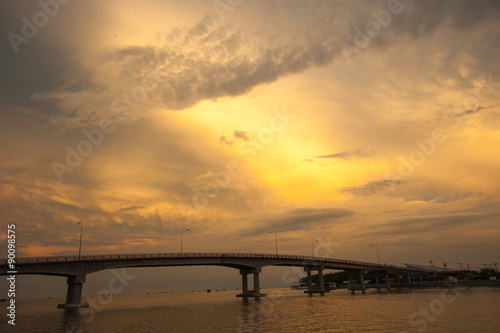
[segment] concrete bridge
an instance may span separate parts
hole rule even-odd
[[[351,290],[359,289],[364,292],[366,288],[364,281],[363,272],[375,272],[377,290],[381,287],[378,280],[378,273],[385,274],[386,282],[384,288],[391,288],[388,273],[396,273],[407,276],[409,282],[411,281],[410,276],[417,277],[421,281],[431,273],[427,270],[333,258],[292,255],[285,255],[246,253],[148,253],[146,254],[124,254],[48,257],[17,258],[13,267],[9,267],[7,259],[0,259],[0,275],[38,274],[43,275],[66,276],[68,286],[66,303],[58,305],[59,308],[73,308],[88,307],[88,303],[81,303],[83,284],[86,280],[86,275],[103,270],[130,267],[177,266],[210,265],[224,266],[238,269],[242,277],[242,293],[237,297],[262,297],[266,295],[260,292],[259,275],[265,266],[278,266],[303,267],[308,277],[308,288],[305,292],[310,294],[315,293],[325,294],[323,279],[323,273],[324,269],[343,270],[349,272],[351,281]],[[311,271],[318,271],[319,285],[313,289]],[[248,274],[253,274],[253,290],[248,289]],[[354,286],[353,274],[359,274],[360,285]]]

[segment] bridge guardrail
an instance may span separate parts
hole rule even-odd
[[[220,258],[266,258],[298,260],[306,261],[327,262],[356,265],[367,267],[375,267],[384,269],[397,270],[403,269],[407,271],[422,272],[423,270],[418,269],[401,267],[383,264],[370,263],[344,259],[305,256],[289,255],[282,255],[258,253],[171,253],[144,253],[140,254],[116,254],[75,256],[53,257],[35,257],[17,258],[15,263],[20,264],[40,263],[63,262],[111,260],[134,259],[176,258],[198,258],[196,257],[207,258],[213,257]],[[0,265],[7,265],[7,259],[0,259]]]

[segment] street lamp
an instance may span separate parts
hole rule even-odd
[[[276,255],[278,255],[278,251],[277,240],[277,233],[275,232],[268,232],[270,233],[274,233],[275,235],[275,241]]]
[[[80,260],[81,254],[82,237],[83,231],[83,222],[80,222],[78,223],[81,227],[80,240],[79,245],[79,249],[78,260]]]
[[[371,247],[375,247],[377,251],[378,264],[380,264],[379,252],[378,247],[377,245],[371,245]]]
[[[316,240],[312,242],[312,256],[315,257],[314,250],[314,243],[318,242],[318,240]]]
[[[183,251],[183,241],[182,243],[183,236],[183,232],[189,232],[190,230],[191,229],[187,229],[182,231],[181,232],[181,250],[180,252],[182,255]]]
[[[444,262],[444,258],[442,257],[435,257],[439,259],[439,258],[442,259],[443,267],[446,268],[446,263]]]
[[[398,253],[393,253],[392,256],[393,262],[394,267],[395,265],[395,263],[394,256],[400,254]]]

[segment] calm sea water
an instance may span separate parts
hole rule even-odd
[[[344,290],[336,290],[322,297],[318,295],[310,297],[301,291],[292,291],[285,289],[263,289],[269,296],[258,300],[250,299],[246,301],[235,297],[237,291],[202,293],[178,293],[135,295],[116,295],[102,301],[98,308],[81,310],[80,314],[71,314],[55,308],[58,303],[62,303],[64,299],[51,299],[18,301],[16,327],[6,324],[5,317],[0,325],[1,332],[203,332],[416,332],[500,332],[500,288],[479,287],[463,289],[433,289],[383,292],[379,294],[370,289],[364,296],[358,292],[355,296]]]

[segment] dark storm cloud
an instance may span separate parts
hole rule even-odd
[[[412,7],[413,12],[404,22],[400,22],[400,28],[414,38],[431,34],[441,25],[449,25],[453,28],[459,30],[464,30],[469,29],[482,22],[498,20],[500,11],[500,2],[493,0],[482,0],[478,1],[468,0],[462,0],[456,1],[452,0],[446,1],[440,1],[425,0],[414,2]]]
[[[374,20],[371,11],[387,8],[387,3],[358,2],[343,8],[337,3],[317,3],[321,10],[315,10],[301,3],[290,4],[279,10],[291,12],[289,20],[277,26],[276,30],[256,39],[242,28],[238,28],[231,24],[222,24],[213,16],[207,16],[191,28],[176,28],[164,36],[153,46],[129,46],[108,50],[105,55],[98,57],[95,66],[87,67],[77,63],[77,57],[67,54],[73,50],[62,43],[40,38],[22,53],[23,58],[11,59],[13,55],[1,54],[10,59],[2,65],[5,69],[1,81],[6,88],[6,99],[14,98],[26,105],[37,103],[40,113],[51,119],[54,125],[69,128],[93,125],[103,117],[111,117],[110,103],[122,94],[129,94],[134,87],[142,85],[148,68],[160,68],[163,79],[160,86],[148,95],[148,100],[141,104],[141,110],[160,103],[167,109],[178,110],[193,106],[201,101],[243,95],[259,85],[276,81],[280,78],[316,66],[327,65],[342,54],[341,43],[353,43],[354,27],[364,27],[367,22]],[[461,30],[496,21],[499,17],[500,4],[496,1],[402,1],[402,13],[393,15],[390,23],[379,36],[372,38],[368,48],[385,48],[398,42],[402,36],[410,36],[414,39],[429,37],[442,26]],[[73,107],[81,103],[63,103],[63,99],[74,98],[77,93],[92,95],[105,94],[109,101],[84,107]],[[12,30],[19,22],[13,21],[3,26],[6,31]],[[479,44],[477,58],[483,58],[484,47]],[[456,52],[450,50],[450,60],[458,56]],[[486,62],[480,66],[490,69],[492,65]],[[21,13],[16,6],[15,17]],[[284,38],[285,31],[292,35]],[[454,66],[455,61],[446,61]],[[36,96],[30,101],[27,96]],[[450,76],[455,68],[450,68]]]
[[[80,90],[84,87],[92,85],[92,78],[89,72],[81,66],[80,53],[76,50],[88,41],[82,39],[81,32],[89,28],[89,22],[81,12],[82,7],[93,7],[92,25],[97,25],[109,20],[98,2],[89,3],[85,2],[72,1],[64,5],[58,5],[59,9],[55,15],[50,17],[46,25],[39,27],[34,26],[37,30],[36,34],[28,39],[27,43],[18,45],[19,53],[15,52],[11,43],[7,37],[8,33],[14,33],[21,37],[25,36],[22,31],[25,22],[22,17],[33,23],[33,17],[36,13],[43,12],[38,1],[26,2],[9,1],[2,3],[2,10],[0,24],[0,32],[2,36],[0,43],[0,70],[2,74],[0,78],[0,99],[6,105],[41,106],[36,102],[30,101],[30,96],[35,93],[52,91],[62,87],[74,90]],[[41,107],[39,112],[43,110],[49,116],[56,112],[52,107]],[[77,78],[73,88],[71,83],[71,78]],[[66,32],[70,32],[70,40],[66,39]],[[95,39],[95,35],[90,38]]]
[[[227,25],[219,26],[212,17],[207,17],[193,29],[178,30],[165,37],[165,45],[157,48],[131,47],[111,52],[104,61],[122,62],[127,64],[127,75],[138,73],[143,66],[159,65],[165,74],[165,80],[161,87],[162,101],[167,108],[175,110],[187,108],[205,99],[215,99],[226,96],[236,96],[246,93],[259,84],[272,82],[285,75],[298,72],[320,62],[326,56],[330,62],[335,54],[325,46],[321,46],[321,39],[312,47],[304,47],[296,45],[269,44],[262,47],[250,42],[248,36],[240,30]],[[189,54],[184,51],[190,49]]]

